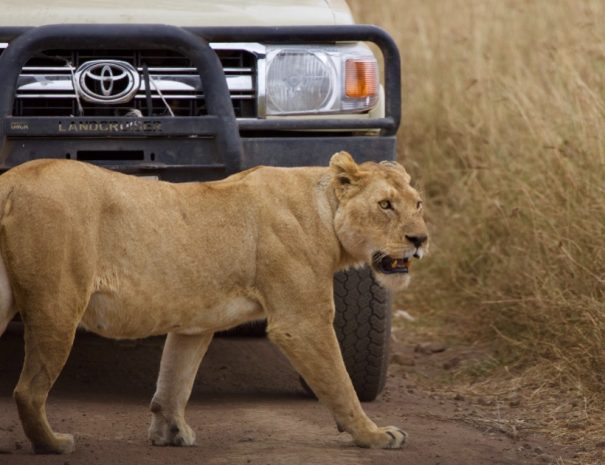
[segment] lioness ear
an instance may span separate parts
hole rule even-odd
[[[358,176],[359,168],[357,164],[349,153],[345,151],[340,151],[331,156],[330,163],[330,167],[336,175],[339,184],[344,185],[351,184]]]
[[[380,164],[380,165],[388,167],[396,170],[403,174],[405,180],[409,185],[411,178],[411,177],[406,171],[404,166],[396,161],[385,160],[378,163]]]

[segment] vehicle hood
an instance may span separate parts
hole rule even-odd
[[[180,26],[267,26],[351,24],[353,20],[345,0],[186,0],[27,0],[3,3],[0,19],[0,26],[35,26],[62,23],[159,23]]]

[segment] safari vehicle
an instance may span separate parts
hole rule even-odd
[[[130,174],[176,182],[218,179],[256,165],[301,166],[326,164],[333,153],[346,149],[359,161],[394,160],[400,113],[400,62],[396,45],[387,33],[373,26],[355,25],[345,0],[232,0],[217,2],[206,0],[145,0],[89,2],[31,0],[4,4],[0,30],[0,170],[4,171],[35,158],[65,158],[85,161]],[[348,370],[361,400],[372,400],[383,390],[387,370],[391,312],[389,295],[377,284],[368,268],[340,273],[334,277],[335,327]],[[368,43],[381,52],[384,72],[380,73],[377,59]]]

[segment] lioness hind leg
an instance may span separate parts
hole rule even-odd
[[[73,436],[53,432],[47,420],[45,404],[49,391],[55,382],[67,359],[73,344],[77,324],[73,321],[61,322],[60,312],[56,312],[36,312],[32,315],[27,311],[23,316],[25,331],[25,355],[23,368],[17,385],[14,392],[19,414],[25,433],[31,442],[35,453],[60,454],[69,453],[74,450],[74,441]]]
[[[0,336],[2,336],[7,326],[17,312],[14,306],[13,298],[6,268],[2,257],[0,257]]]
[[[3,312],[0,308],[0,337],[2,336],[8,325],[17,312],[11,309],[9,311]]]
[[[196,374],[213,336],[212,332],[196,335],[183,335],[172,333],[168,334],[163,352],[156,390],[151,405],[152,419],[149,431],[149,438],[153,445],[162,446],[192,446],[195,442],[195,434],[185,420],[185,408],[190,396]]]

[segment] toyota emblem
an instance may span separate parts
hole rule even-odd
[[[84,100],[95,103],[110,104],[123,103],[131,100],[139,89],[140,83],[140,77],[138,71],[130,64],[126,62],[117,60],[95,60],[86,62],[79,66],[75,74],[75,90]]]

